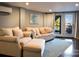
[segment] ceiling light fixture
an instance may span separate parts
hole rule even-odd
[[[75,6],[79,6],[78,2],[77,4],[76,2]]]
[[[49,12],[52,12],[51,8],[50,10],[49,8]]]
[[[27,7],[29,4],[27,1],[26,3]]]

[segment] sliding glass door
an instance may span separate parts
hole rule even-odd
[[[56,16],[55,17],[55,33],[57,33],[61,34],[61,17],[62,16],[58,15]]]
[[[72,34],[72,30],[74,29],[72,29],[73,23],[73,15],[71,14],[66,14],[65,17],[65,33],[68,34]]]
[[[74,13],[67,13],[69,14],[65,14],[65,29],[64,34],[67,36],[71,36],[72,38],[75,33],[74,31],[75,29],[75,23],[74,19],[75,21],[75,17]]]
[[[75,22],[76,24],[75,19],[75,13],[62,13],[58,14],[58,12],[55,16],[54,29],[54,33],[59,36],[68,37],[74,37],[75,33]]]

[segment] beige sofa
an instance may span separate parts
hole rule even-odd
[[[25,34],[25,36],[29,36],[29,33],[33,32],[33,36],[36,38],[43,39],[45,39],[45,41],[48,41],[54,38],[55,37],[53,33],[53,29],[50,27],[34,27],[36,28],[30,27],[25,27],[23,30],[23,31]]]
[[[27,37],[20,39],[21,44],[23,47],[22,46],[23,52],[23,57],[42,57],[44,52],[45,46],[45,40],[43,39],[38,39],[34,38],[36,39],[32,39],[29,37],[25,38]]]
[[[22,55],[26,57],[26,56],[32,56],[33,55],[33,56],[42,56],[43,55],[44,47],[45,46],[45,40],[42,39],[42,40],[37,40],[36,38],[35,40],[27,39],[28,36],[30,36],[31,33],[32,33],[31,31],[26,31],[26,32],[23,32],[21,29],[19,29],[19,27],[15,27],[15,28],[0,28],[0,54],[9,55],[9,56],[22,56]],[[23,48],[23,53],[21,49],[22,49],[22,46],[20,45],[20,43],[23,43],[24,46],[23,46],[24,48]],[[31,48],[32,50],[29,51],[29,53],[25,53],[28,52],[27,48],[29,48],[30,49]],[[20,42],[21,39],[26,43],[24,44],[22,41]],[[39,50],[35,52],[34,50]],[[26,35],[26,34],[29,34],[29,35]],[[23,39],[25,39],[24,41]],[[37,42],[39,42],[37,43]],[[33,49],[35,49],[33,50]],[[26,41],[26,42],[25,41]],[[27,44],[28,44],[28,45]],[[35,45],[34,45],[35,44]],[[34,47],[35,46],[35,47]]]
[[[21,56],[20,47],[18,45],[17,38],[16,37],[4,36],[5,37],[1,36],[0,37],[0,54],[2,54],[10,56],[17,56],[15,57]]]
[[[17,28],[0,28],[0,54],[2,54],[10,56],[21,56],[21,51],[20,46],[18,42],[19,38],[18,36],[14,36],[12,32],[12,29],[17,29],[18,28],[19,30],[19,27],[15,27]]]

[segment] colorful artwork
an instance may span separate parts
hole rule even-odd
[[[38,24],[38,15],[36,14],[30,14],[30,24]]]

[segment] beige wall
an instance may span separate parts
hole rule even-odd
[[[44,14],[44,26],[46,26],[54,28],[54,18],[55,14]]]
[[[20,25],[21,28],[23,28],[27,26],[28,27],[29,26],[36,27],[49,26],[53,27],[53,23],[54,25],[53,20],[54,17],[53,16],[55,15],[51,14],[46,14],[39,12],[28,10],[21,8],[12,7],[12,13],[8,15],[0,15],[0,27],[15,27]],[[40,17],[36,20],[38,20],[38,24],[32,25],[34,24],[30,24],[30,14],[36,14]],[[19,13],[19,11],[20,11],[20,12]],[[19,16],[20,16],[20,17],[19,18]]]
[[[42,14],[44,13],[34,11],[28,10],[21,8],[12,7],[12,13],[8,15],[0,15],[0,27],[15,27],[20,25],[21,28],[23,28],[27,26],[38,27],[46,26],[50,26],[53,27],[53,21],[54,15],[52,14]],[[37,14],[39,16],[38,20],[38,24],[32,25],[34,24],[30,24],[30,14]],[[20,15],[20,19],[19,17]],[[20,12],[19,13],[19,11],[20,11]]]
[[[27,22],[25,18],[25,14],[26,16],[25,11],[24,9],[20,8],[20,26],[21,28],[26,27],[26,23],[27,25],[26,21]]]
[[[12,11],[12,13],[8,15],[0,15],[0,27],[14,27],[19,26],[19,8],[14,8],[13,6]]]
[[[20,13],[21,18],[20,16],[20,22],[21,28],[23,28],[27,26],[27,27],[31,26],[29,27],[39,27],[43,26],[43,14],[38,12],[28,10],[21,8],[20,7],[20,11],[21,15]],[[30,23],[30,15],[32,14],[37,14],[38,15],[38,19],[36,20],[38,20],[38,24],[33,24],[35,25],[31,24]]]
[[[38,12],[28,10],[21,8],[20,9],[20,14],[21,12],[20,17],[21,15],[20,20],[21,28],[23,28],[27,26],[27,27],[31,26],[29,27],[39,27],[46,26],[54,28],[54,14],[46,14]],[[30,24],[30,19],[31,15],[30,17],[31,14],[35,14],[39,16],[40,17],[36,20],[38,20],[38,24],[32,25],[34,24]]]
[[[77,20],[76,24],[77,22],[76,27],[76,38],[78,38],[79,40],[79,12],[76,12],[76,20]]]

